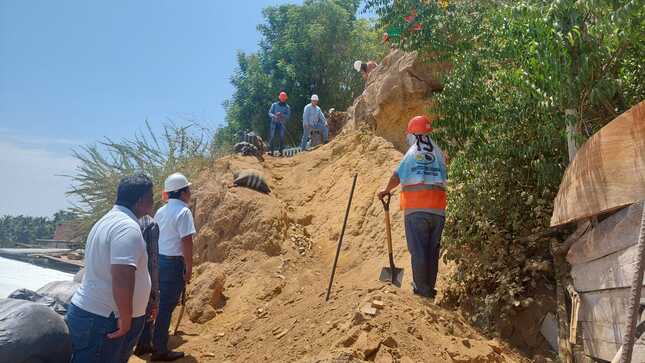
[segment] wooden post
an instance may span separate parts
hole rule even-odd
[[[630,363],[632,360],[633,347],[635,340],[636,328],[639,318],[640,302],[644,271],[645,245],[645,207],[642,214],[640,230],[637,245],[637,254],[634,262],[634,271],[629,298],[628,313],[629,314],[622,349],[620,363]]]
[[[577,113],[575,109],[566,109],[565,112],[566,125],[567,139],[568,152],[570,164],[575,157],[578,149],[578,142],[581,136],[577,126]]]
[[[559,356],[562,362],[567,363],[573,363],[573,350],[571,340],[575,341],[575,337],[570,336],[571,332],[577,332],[577,327],[570,326],[566,306],[566,302],[567,296],[565,292],[565,286],[570,285],[569,271],[570,267],[566,259],[566,255],[570,246],[559,246],[555,241],[552,246],[552,255],[554,259],[554,268],[556,280],[556,295],[558,326]],[[571,163],[574,159],[578,149],[578,142],[581,136],[578,130],[577,123],[577,111],[574,109],[566,109],[565,113],[569,162]],[[578,227],[580,228],[583,222],[579,222]],[[578,322],[576,317],[572,322]]]
[[[565,286],[569,285],[567,283],[569,272],[568,264],[566,260],[566,254],[569,248],[562,248],[557,242],[553,242],[551,250],[554,261],[554,266],[556,282],[556,296],[557,308],[559,357],[562,362],[567,363],[573,363],[573,351],[572,346],[569,340],[569,332],[570,332],[568,315],[566,309],[566,299]]]

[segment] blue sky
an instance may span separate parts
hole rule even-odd
[[[160,125],[170,119],[179,121],[193,119],[210,128],[221,125],[224,118],[222,103],[233,92],[229,79],[235,68],[236,51],[255,52],[259,38],[255,27],[262,22],[261,11],[265,6],[297,1],[245,0],[237,1],[195,0],[191,1],[139,0],[88,1],[84,0],[0,0],[0,171],[0,190],[5,191],[0,207],[0,214],[51,215],[54,211],[68,206],[64,193],[69,186],[68,180],[56,175],[72,173],[77,163],[69,155],[72,148],[108,137],[114,139],[129,137],[143,128],[146,118],[154,125]]]

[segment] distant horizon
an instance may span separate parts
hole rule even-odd
[[[260,36],[255,27],[263,21],[261,10],[268,6],[303,1],[256,0],[232,3],[209,2],[203,0],[180,4],[168,1],[90,3],[81,1],[28,3],[0,0],[0,100],[0,169],[11,171],[11,178],[0,178],[0,189],[12,191],[0,205],[0,215],[50,217],[57,211],[72,207],[64,193],[70,189],[70,181],[61,175],[73,174],[79,163],[72,156],[72,150],[109,138],[115,140],[127,139],[144,130],[147,119],[156,131],[167,121],[195,120],[212,130],[224,125],[225,113],[222,103],[234,92],[230,80],[237,64],[237,51],[252,52],[257,50]]]

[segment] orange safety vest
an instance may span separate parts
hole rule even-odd
[[[401,209],[406,210],[413,209],[421,211],[426,210],[445,210],[447,205],[447,194],[445,190],[437,186],[424,184],[415,184],[417,185],[402,186],[400,197],[400,203]]]

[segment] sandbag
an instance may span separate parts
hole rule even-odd
[[[248,143],[254,146],[258,150],[260,154],[264,154],[265,150],[266,152],[266,147],[264,142],[262,138],[258,135],[253,132],[248,132],[243,134],[240,140],[240,142]]]
[[[72,354],[72,347],[68,329],[63,317],[44,305],[23,300],[11,299],[0,299],[0,363],[52,363],[69,362]]]
[[[28,301],[40,304],[48,307],[52,309],[57,313],[63,315],[66,313],[66,307],[61,303],[54,298],[49,296],[45,296],[41,294],[31,290],[22,288],[14,291],[8,295],[8,298],[20,300]]]
[[[235,181],[232,183],[236,186],[241,187],[245,187],[264,193],[268,194],[271,192],[263,176],[257,172],[253,170],[243,170],[238,173],[234,174]]]
[[[45,285],[36,291],[38,293],[42,295],[50,297],[55,299],[64,306],[66,310],[71,302],[72,297],[77,289],[79,288],[80,284],[74,281],[54,281]]]
[[[235,144],[233,150],[234,148],[234,152],[240,154],[244,156],[257,156],[261,155],[261,154],[258,148],[254,145],[250,143],[246,142],[240,142],[236,144]]]

